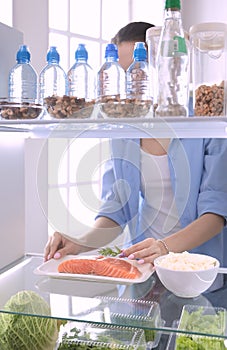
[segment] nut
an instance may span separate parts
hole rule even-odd
[[[94,100],[88,101],[87,101],[83,98],[79,98],[72,96],[63,95],[62,97],[53,95],[48,97],[44,99],[44,104],[46,107],[49,114],[53,117],[58,119],[67,118],[89,118],[93,111],[94,106],[95,102]]]
[[[195,116],[222,116],[224,113],[224,81],[222,81],[219,85],[215,84],[210,86],[206,85],[202,85],[198,87],[195,91],[195,103],[194,112]]]
[[[120,96],[105,96],[96,101],[99,106],[100,110],[104,115],[105,116],[113,118],[127,118],[144,117],[148,114],[150,110],[152,105],[152,101],[151,100],[129,99],[130,98],[125,99],[121,99]]]
[[[1,117],[5,119],[15,120],[18,119],[34,119],[38,118],[41,114],[42,110],[42,106],[39,104],[32,104],[25,102],[19,103],[15,103],[7,101],[1,101],[0,104]]]

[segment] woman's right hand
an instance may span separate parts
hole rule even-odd
[[[48,241],[44,249],[44,260],[46,261],[52,258],[57,259],[64,257],[65,255],[72,254],[78,254],[80,251],[80,246],[74,242],[64,236],[58,232],[54,232],[54,234],[53,235],[49,237]]]

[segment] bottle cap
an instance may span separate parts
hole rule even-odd
[[[77,49],[75,53],[75,57],[76,61],[81,60],[83,60],[87,61],[88,59],[88,53],[85,47],[85,44],[79,44]]]
[[[30,62],[30,58],[31,56],[29,51],[27,45],[21,45],[17,53],[16,57],[17,63],[28,63]]]
[[[60,59],[60,56],[55,46],[51,46],[47,54],[47,62],[50,63],[59,63]]]
[[[105,52],[105,58],[113,58],[115,60],[119,59],[118,58],[118,50],[116,45],[111,43],[109,44],[107,44]]]
[[[145,45],[145,43],[143,42],[136,42],[134,48],[134,52],[133,54],[134,60],[139,61],[146,61],[147,59],[147,51]]]
[[[181,5],[180,0],[166,0],[165,5],[165,9],[170,8],[174,8],[181,9]]]

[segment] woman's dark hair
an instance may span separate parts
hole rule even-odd
[[[113,38],[112,38],[111,42],[117,45],[125,41],[129,42],[132,41],[138,42],[137,41],[145,42],[146,38],[146,30],[151,27],[154,27],[155,25],[145,22],[132,22],[121,28]]]

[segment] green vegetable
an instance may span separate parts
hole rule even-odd
[[[216,334],[217,337],[212,337],[192,334],[188,335],[183,335],[177,336],[176,341],[176,350],[214,350],[222,350],[226,349],[224,343],[224,339],[217,338],[218,336],[223,334],[223,325],[225,325],[225,311],[219,311],[215,314],[203,314],[203,309],[202,307],[197,310],[193,312],[189,312],[185,310],[182,317],[180,325],[180,329],[191,332],[201,333],[208,334]]]
[[[20,313],[31,315],[38,314],[50,316],[50,308],[47,302],[41,297],[33,291],[20,291],[9,299],[5,305],[4,310],[13,313],[0,313],[0,350],[53,350],[55,346],[58,336],[58,320],[47,317],[42,317],[21,315]]]
[[[71,329],[69,335],[66,331],[62,336],[62,340],[60,344],[59,345],[58,350],[90,350],[88,349],[97,350],[104,350],[112,348],[120,350],[124,350],[126,347],[124,343],[123,343],[118,339],[112,338],[111,336],[102,334],[98,335],[97,339],[93,341],[89,332],[85,331],[81,334],[80,335],[81,331],[75,327]],[[133,346],[127,346],[127,350],[133,350]]]
[[[100,255],[107,256],[111,256],[113,257],[119,255],[121,253],[121,249],[119,247],[115,246],[115,249],[109,248],[111,247],[106,247],[102,248],[98,251]]]

